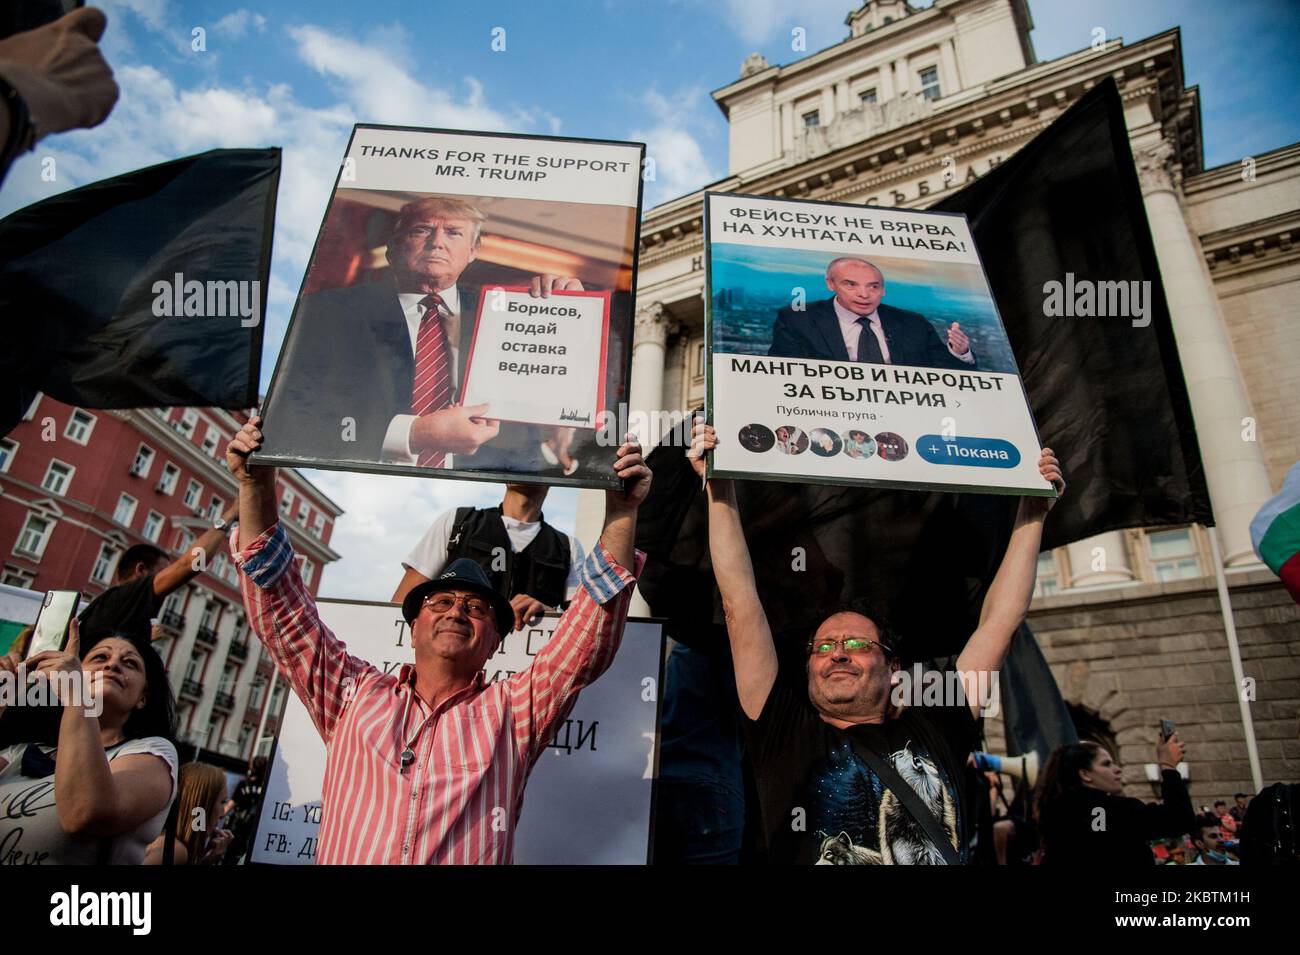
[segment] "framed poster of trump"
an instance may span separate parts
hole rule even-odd
[[[710,461],[711,474],[727,477],[1033,495],[1054,495],[1036,471],[1040,444],[1013,354],[964,215],[716,193],[705,194],[707,297],[707,411],[720,441]]]
[[[290,322],[263,410],[265,445],[260,457],[269,463],[372,472],[606,488],[616,482],[610,467],[621,438],[605,425],[627,399],[644,145],[629,143],[357,124],[352,135]]]

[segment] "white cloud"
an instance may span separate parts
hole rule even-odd
[[[384,31],[375,43],[365,44],[311,25],[292,28],[288,32],[296,44],[302,61],[332,82],[336,92],[367,122],[474,129],[505,130],[533,124],[531,115],[517,112],[508,115],[488,105],[481,82],[472,77],[465,77],[465,89],[459,98],[450,91],[424,83],[417,78],[418,64],[409,64],[404,32],[392,27]]]
[[[227,15],[216,22],[212,28],[214,33],[234,39],[245,37],[251,28],[260,33],[265,31],[266,23],[266,17],[242,8]]]
[[[703,96],[702,89],[692,88],[678,93],[672,102],[653,88],[642,96],[642,104],[654,119],[653,125],[634,130],[628,135],[632,140],[646,142],[647,157],[654,160],[655,181],[647,183],[646,207],[650,207],[695,190],[719,177],[707,159],[692,129],[705,126],[696,113]]]

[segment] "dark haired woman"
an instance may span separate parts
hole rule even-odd
[[[101,632],[88,638],[86,651],[81,654],[75,620],[65,651],[44,651],[23,662],[27,674],[42,674],[52,687],[63,686],[62,706],[14,707],[5,716],[7,745],[0,749],[0,864],[140,864],[146,847],[162,829],[176,789],[175,706],[161,657],[144,641]],[[14,726],[21,726],[20,740],[14,742]]]
[[[1044,864],[1152,865],[1154,860],[1149,841],[1190,833],[1196,819],[1186,787],[1176,768],[1186,750],[1176,734],[1156,745],[1156,760],[1161,770],[1161,805],[1123,796],[1122,770],[1105,748],[1093,742],[1082,742],[1061,747],[1052,754],[1039,781],[1036,812],[1042,839]]]

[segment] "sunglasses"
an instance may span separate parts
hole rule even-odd
[[[868,653],[872,647],[879,647],[885,656],[890,656],[889,650],[881,643],[869,639],[849,637],[841,639],[814,641],[810,641],[808,645],[808,652],[810,656],[817,655],[829,655],[841,646],[846,653]]]
[[[487,619],[494,613],[489,603],[481,597],[443,592],[431,595],[423,600],[423,606],[431,609],[437,614],[447,613],[458,603],[463,603],[467,615],[474,619]]]

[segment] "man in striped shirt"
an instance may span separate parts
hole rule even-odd
[[[261,446],[260,419],[253,416],[229,444],[226,460],[240,487],[240,522],[231,542],[250,622],[313,719],[327,749],[318,861],[327,864],[509,863],[527,775],[582,690],[609,667],[621,639],[632,591],[644,559],[633,547],[637,509],[648,493],[651,475],[631,434],[612,465],[625,489],[607,492],[603,533],[582,567],[580,589],[549,640],[525,671],[487,686],[481,670],[504,632],[482,590],[467,580],[432,581],[404,605],[417,662],[389,675],[348,653],[342,642],[321,623],[313,600],[301,580],[286,532],[278,523],[274,468],[248,465],[248,455]]]

